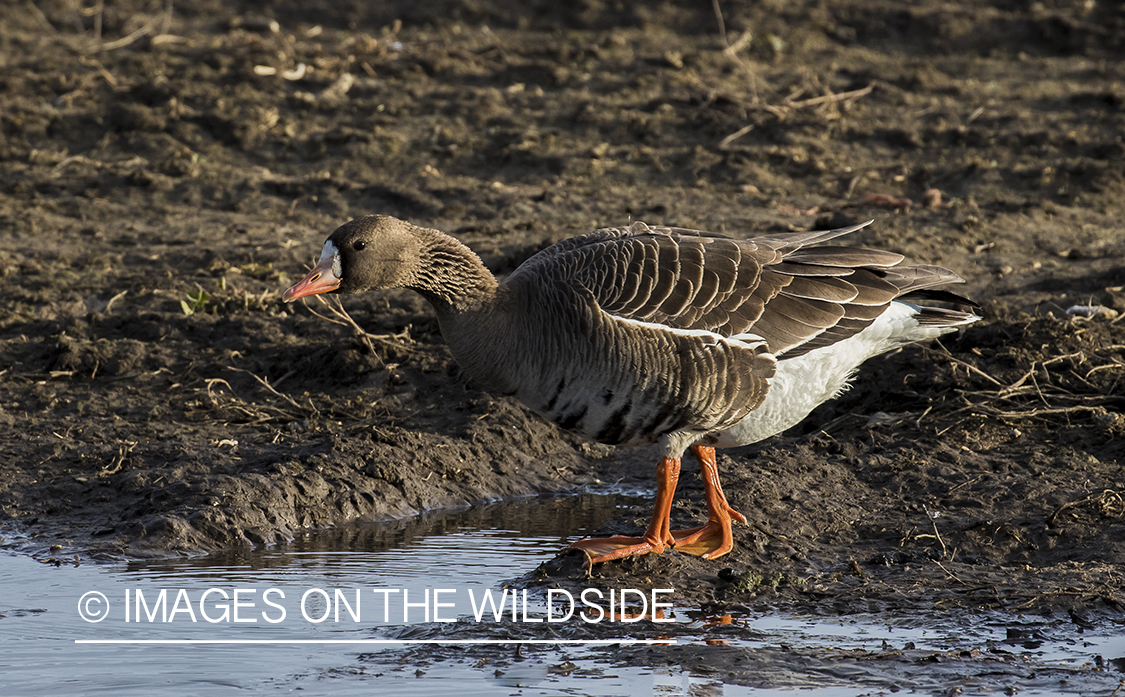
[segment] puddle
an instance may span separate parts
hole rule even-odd
[[[574,613],[562,620],[571,599],[556,593],[549,608],[542,595],[517,593],[503,585],[549,559],[573,536],[595,528],[631,502],[627,496],[584,495],[513,502],[311,534],[284,547],[182,560],[53,567],[19,555],[0,556],[0,684],[5,695],[209,695],[238,691],[346,695],[382,692],[405,695],[786,695],[946,694],[956,687],[963,694],[1111,694],[1125,676],[1125,636],[1120,627],[1100,627],[1079,634],[1069,619],[961,613],[899,616],[854,616],[834,619],[781,616],[743,616],[723,625],[684,608],[668,608],[666,623],[610,621],[607,597],[574,597]]]

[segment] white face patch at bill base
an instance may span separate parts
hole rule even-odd
[[[341,263],[338,249],[333,241],[327,240],[325,244],[318,262],[322,262],[326,259],[331,257],[333,259],[332,266],[332,273],[337,279],[342,277]]]

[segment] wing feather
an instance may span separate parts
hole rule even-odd
[[[794,276],[783,292],[787,295],[815,300],[823,300],[833,302],[847,302],[852,300],[860,293],[854,285],[846,281],[831,277]]]
[[[799,250],[785,257],[786,261],[799,263],[851,268],[866,267],[889,267],[894,266],[904,260],[904,256],[897,253],[879,250],[833,246],[823,246]]]

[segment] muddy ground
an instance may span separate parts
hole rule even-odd
[[[720,456],[726,492],[751,523],[736,529],[737,550],[716,563],[670,553],[600,566],[595,581],[672,586],[687,603],[842,612],[970,607],[1071,612],[1075,622],[1122,620],[1125,598],[1125,323],[1110,316],[1125,306],[1125,11],[1115,2],[720,2],[721,26],[709,3],[534,2],[344,3],[195,1],[106,3],[102,13],[60,0],[9,5],[0,30],[0,513],[6,544],[47,558],[161,555],[283,542],[303,530],[512,496],[651,482],[652,454],[586,444],[466,380],[452,363],[428,306],[408,292],[344,298],[343,307],[370,335],[362,336],[321,302],[282,305],[279,292],[307,270],[331,229],[359,214],[386,213],[456,234],[502,275],[545,244],[601,226],[638,219],[740,235],[876,220],[851,240],[957,270],[987,318],[956,336],[870,362],[849,393],[791,432]],[[672,523],[685,526],[703,517],[702,489],[688,462]],[[559,556],[525,583],[587,583],[574,556]],[[608,523],[606,532],[642,530],[648,510]],[[1067,313],[1076,304],[1111,310],[1089,318]]]

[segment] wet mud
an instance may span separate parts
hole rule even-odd
[[[640,220],[745,235],[874,221],[851,241],[904,253],[912,262],[946,265],[964,277],[986,318],[956,335],[868,362],[849,392],[785,435],[719,454],[725,491],[750,524],[736,528],[736,552],[713,563],[672,552],[581,570],[581,557],[563,554],[520,581],[530,586],[601,583],[675,587],[678,601],[702,607],[841,613],[972,608],[1071,615],[1075,622],[1122,622],[1125,597],[1125,297],[1125,11],[1113,3],[719,2],[722,23],[705,3],[438,3],[209,3],[110,2],[96,15],[46,0],[8,9],[0,34],[0,522],[7,544],[46,557],[110,558],[178,554],[284,542],[301,531],[509,497],[651,483],[653,454],[587,444],[465,379],[445,349],[432,312],[418,296],[392,292],[283,306],[279,293],[310,266],[328,232],[357,214],[386,213],[455,234],[502,275],[548,243],[601,226]],[[686,463],[672,523],[688,527],[705,516],[700,483]],[[641,505],[602,531],[638,533],[650,512]]]

